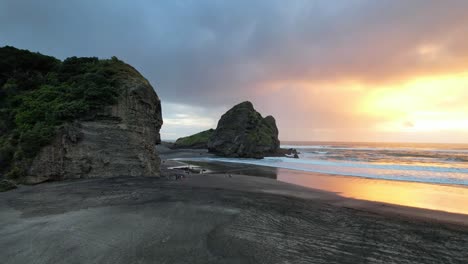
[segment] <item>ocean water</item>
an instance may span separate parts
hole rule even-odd
[[[221,161],[273,167],[312,172],[378,179],[457,185],[468,185],[468,144],[423,144],[393,143],[354,143],[332,142],[282,142],[282,148],[295,148],[300,152],[299,159],[295,159],[283,157],[269,157],[261,160],[253,159],[207,158],[209,160]]]

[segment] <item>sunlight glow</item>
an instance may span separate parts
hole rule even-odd
[[[468,131],[468,105],[464,102],[463,97],[468,99],[468,73],[462,73],[464,74],[419,78],[403,83],[386,87],[379,88],[372,90],[364,100],[361,110],[363,114],[381,118],[384,120],[379,126],[379,130],[386,131],[412,131],[417,132],[449,130],[456,131]]]
[[[417,53],[423,58],[428,59],[436,59],[441,50],[441,47],[433,44],[427,44],[421,46],[417,49]]]

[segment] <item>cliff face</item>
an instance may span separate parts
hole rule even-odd
[[[278,131],[275,120],[271,115],[264,118],[254,108],[251,102],[246,101],[235,106],[225,113],[219,121],[216,129],[208,142],[208,147],[209,151],[219,155],[230,157],[257,158],[262,158],[266,155],[278,152],[280,144],[278,137]]]
[[[43,148],[33,160],[32,164],[27,173],[26,183],[36,183],[48,180],[79,178],[129,176],[159,176],[160,160],[155,149],[155,144],[160,143],[159,131],[162,125],[161,108],[160,100],[148,81],[138,74],[129,76],[124,76],[118,79],[120,94],[117,101],[114,105],[108,106],[85,120],[79,120],[64,126],[49,145]]]

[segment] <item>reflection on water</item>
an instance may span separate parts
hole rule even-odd
[[[208,162],[198,161],[185,161],[185,162],[206,168],[215,173],[241,174],[271,178],[290,183],[312,188],[336,193],[344,197],[415,207],[449,212],[456,213],[468,214],[468,187],[464,186],[431,184],[423,183],[383,180],[315,173],[279,168],[268,167],[237,163],[217,162],[212,161]]]
[[[442,185],[419,183],[379,180],[311,173],[306,173],[284,169],[278,169],[277,179],[281,181],[318,189],[337,193],[342,196],[351,198],[388,203],[414,207],[457,213],[468,214],[468,188],[459,186]]]

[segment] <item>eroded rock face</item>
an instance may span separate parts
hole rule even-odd
[[[147,80],[141,76],[136,76],[128,76],[119,80],[121,93],[117,103],[106,108],[87,120],[76,121],[63,127],[51,144],[43,148],[33,161],[26,178],[26,183],[36,183],[48,180],[55,180],[77,178],[110,177],[123,176],[160,176],[160,160],[155,149],[155,144],[161,143],[159,131],[163,122],[161,114],[161,104],[157,95]]]
[[[279,149],[280,143],[278,136],[278,131],[275,120],[271,115],[264,118],[254,108],[251,102],[246,101],[235,106],[223,115],[219,121],[217,127],[208,144],[209,151],[223,156],[230,157],[261,158],[271,153],[275,153]]]

